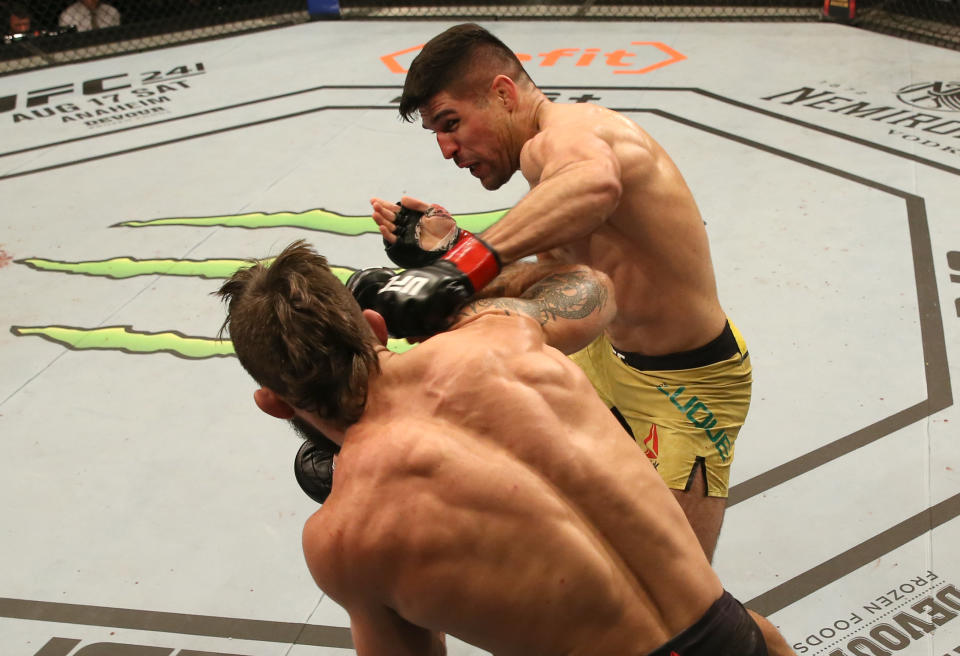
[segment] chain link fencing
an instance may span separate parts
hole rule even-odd
[[[633,2],[601,0],[521,0],[517,1],[477,0],[464,4],[426,0],[211,0],[0,0],[5,35],[0,46],[0,74],[44,67],[305,22],[315,19],[361,20],[435,19],[485,21],[518,19],[533,20],[712,21],[809,21],[836,20],[853,26],[960,50],[960,0],[715,0],[706,3],[675,0],[641,0]]]

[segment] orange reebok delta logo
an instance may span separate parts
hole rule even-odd
[[[656,423],[652,424],[647,436],[644,438],[643,443],[646,456],[651,460],[657,460],[659,455],[659,441]]]
[[[579,67],[604,66],[612,70],[613,74],[644,74],[685,60],[686,56],[661,42],[643,41],[632,41],[630,50],[621,48],[605,52],[600,48],[562,48],[534,55],[526,53],[516,53],[521,62],[533,62],[537,58],[539,67],[552,67],[560,65]],[[381,60],[392,73],[405,74],[409,63],[424,44],[419,45],[381,56]]]

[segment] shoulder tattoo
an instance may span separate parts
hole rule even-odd
[[[549,275],[528,289],[522,296],[538,303],[541,324],[551,320],[564,319],[576,320],[585,318],[606,305],[608,298],[607,288],[598,282],[593,274],[583,271],[571,271]]]
[[[506,315],[523,314],[534,318],[541,325],[561,319],[576,320],[585,318],[605,306],[608,300],[608,293],[606,287],[598,282],[592,274],[584,271],[573,271],[561,273],[550,274],[530,287],[519,297],[501,297],[476,299],[461,311],[460,317],[474,316],[488,310],[496,310]]]

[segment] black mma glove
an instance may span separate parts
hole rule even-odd
[[[457,244],[432,265],[407,270],[392,277],[378,292],[375,309],[384,317],[389,332],[396,337],[425,337],[441,331],[448,326],[456,314],[476,292],[495,278],[502,268],[498,254],[478,237],[464,230],[462,234]]]
[[[399,266],[405,268],[412,268],[421,267],[431,264],[444,255],[456,245],[463,236],[464,232],[457,225],[439,246],[433,250],[428,250],[421,247],[420,242],[421,221],[425,214],[421,212],[405,207],[399,203],[400,209],[394,220],[394,234],[398,239],[392,244],[384,240],[385,251],[390,260]],[[431,208],[427,213],[428,215],[435,210]],[[447,212],[441,209],[438,211]]]
[[[297,453],[294,464],[294,471],[297,482],[303,491],[312,499],[320,504],[324,503],[332,490],[334,466],[333,460],[335,452],[326,450],[318,446],[309,440],[305,440]]]
[[[355,271],[345,282],[346,287],[353,295],[362,309],[376,309],[375,304],[378,292],[396,273],[392,268],[371,268]]]

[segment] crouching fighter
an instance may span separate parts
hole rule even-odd
[[[301,421],[328,436],[340,449],[328,499],[303,527],[303,549],[315,582],[349,613],[354,645],[359,655],[445,654],[444,635],[449,634],[496,654],[588,654],[592,656],[756,656],[792,653],[770,623],[751,615],[722,587],[676,501],[641,450],[604,405],[581,370],[565,356],[593,340],[615,313],[611,281],[604,275],[579,265],[555,268],[516,298],[489,298],[466,305],[450,328],[402,354],[386,349],[387,329],[380,314],[361,308],[350,291],[330,272],[325,259],[298,241],[271,262],[240,270],[219,290],[229,306],[226,324],[241,363],[261,386],[254,396],[259,408],[276,417]]]

